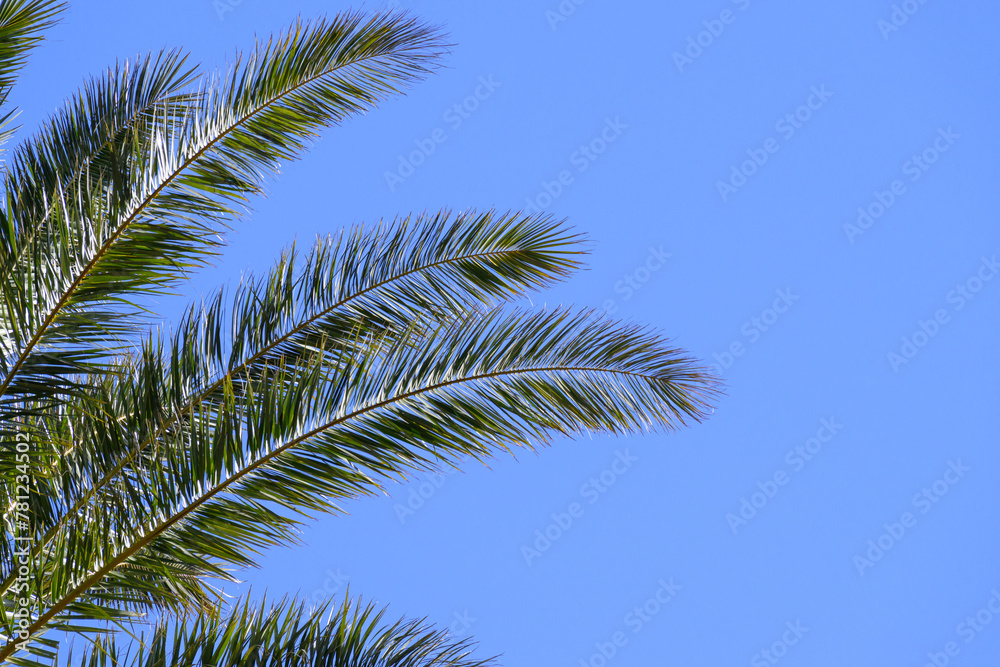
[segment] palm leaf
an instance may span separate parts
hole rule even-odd
[[[78,663],[81,667],[192,667],[203,665],[223,667],[263,664],[307,667],[311,666],[364,667],[383,665],[399,667],[488,667],[493,661],[470,658],[474,645],[467,640],[450,638],[445,631],[433,629],[422,620],[385,622],[386,609],[347,600],[340,604],[328,603],[310,611],[288,599],[270,606],[266,599],[256,604],[246,601],[236,603],[225,618],[221,613],[204,618],[186,619],[174,624],[161,623],[149,636],[138,638],[138,649],[120,647],[113,639],[98,639]]]
[[[495,311],[444,327],[431,335],[398,341],[349,364],[330,368],[322,354],[288,374],[279,367],[244,395],[205,419],[192,419],[173,445],[165,445],[162,467],[148,472],[137,507],[152,509],[148,515],[132,515],[110,535],[94,524],[76,526],[96,544],[115,538],[115,544],[86,563],[79,552],[62,551],[53,559],[59,566],[77,568],[64,586],[46,591],[47,608],[31,626],[32,632],[40,632],[73,611],[95,585],[103,590],[110,575],[133,558],[168,539],[179,551],[213,561],[243,565],[259,547],[288,542],[290,522],[303,512],[336,512],[339,500],[378,490],[378,477],[455,464],[463,457],[486,458],[514,443],[531,448],[547,443],[553,434],[571,435],[586,431],[619,433],[644,431],[660,425],[670,430],[703,417],[712,391],[712,378],[650,331],[594,318],[589,312],[560,311],[509,315]]]
[[[49,397],[61,387],[68,392],[74,387],[70,378],[86,373],[108,372],[106,360],[116,351],[106,347],[133,334],[143,295],[174,287],[187,271],[203,265],[221,243],[218,235],[248,197],[262,191],[264,174],[275,173],[281,160],[295,158],[319,130],[365,110],[429,70],[442,47],[438,32],[404,16],[347,14],[328,22],[300,23],[285,35],[257,47],[246,59],[239,59],[229,75],[207,81],[178,121],[174,109],[156,108],[159,119],[150,136],[136,142],[120,169],[59,192],[47,210],[62,232],[49,248],[54,254],[33,258],[13,280],[22,294],[6,323],[11,349],[0,374],[0,391],[8,405]]]
[[[53,25],[58,15],[66,5],[62,2],[51,0],[3,0],[0,4],[0,92],[4,97],[16,81],[16,74],[24,64],[28,52],[42,40],[41,33]]]
[[[64,7],[64,3],[53,0],[1,0],[0,5],[0,109],[2,109],[16,81],[18,71],[24,66],[28,54],[42,39],[42,32],[54,24],[57,17]],[[13,135],[13,129],[6,127],[17,112],[4,110],[0,115],[0,147]]]
[[[561,279],[578,266],[574,257],[584,252],[579,239],[545,215],[528,216],[470,211],[455,215],[444,213],[401,220],[366,232],[360,228],[319,243],[297,266],[294,252],[283,256],[268,275],[241,283],[229,300],[221,290],[206,306],[191,308],[166,348],[148,345],[128,382],[116,383],[106,378],[93,388],[98,393],[74,408],[51,411],[33,441],[47,442],[61,473],[36,478],[35,503],[50,499],[50,503],[33,511],[33,524],[39,533],[33,554],[37,557],[60,529],[88,521],[98,507],[104,516],[118,508],[127,515],[136,502],[133,489],[143,486],[163,437],[174,437],[195,409],[203,421],[224,408],[234,392],[241,400],[279,366],[287,372],[310,360],[317,350],[352,349],[374,336],[384,341],[404,335],[421,321],[427,326],[456,318]],[[11,585],[15,561],[4,558],[2,592]]]

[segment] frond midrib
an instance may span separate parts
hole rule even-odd
[[[172,96],[159,97],[137,109],[134,117],[115,131],[114,135],[101,144],[94,152],[84,158],[71,174],[67,186],[73,186],[80,180],[93,160],[103,151],[113,144],[115,136],[134,128],[144,114],[148,113],[153,107],[168,100]],[[5,283],[9,279],[21,257],[49,217],[50,213],[55,208],[53,203],[45,213],[30,229],[25,239],[20,239],[16,251],[8,263],[0,268],[0,284]],[[55,190],[52,191],[51,201],[55,199]]]

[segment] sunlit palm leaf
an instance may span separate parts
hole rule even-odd
[[[0,5],[0,147],[9,139],[14,129],[7,126],[16,112],[4,109],[8,97],[16,81],[18,71],[24,66],[28,52],[42,40],[42,33],[54,24],[57,17],[64,7],[64,3],[56,0],[1,0]]]
[[[383,665],[397,667],[485,667],[494,661],[473,659],[469,654],[474,646],[469,640],[450,638],[445,631],[434,629],[421,620],[385,622],[386,609],[347,600],[341,604],[329,603],[310,611],[286,599],[272,606],[265,600],[255,604],[244,602],[236,604],[224,619],[219,615],[188,621],[174,625],[163,624],[131,647],[121,647],[113,640],[100,640],[78,663],[70,657],[69,663],[87,667],[191,667],[209,665],[216,667],[240,667],[246,665],[280,665],[287,667],[371,667]]]
[[[14,402],[49,397],[82,373],[106,371],[116,343],[134,332],[142,295],[170,288],[190,269],[203,265],[220,243],[218,235],[248,197],[261,191],[265,175],[276,172],[281,160],[295,158],[319,130],[367,109],[426,72],[442,49],[438,32],[404,16],[347,14],[329,22],[302,23],[237,61],[230,74],[208,80],[177,120],[177,108],[156,106],[152,133],[137,140],[116,170],[56,192],[46,213],[62,231],[47,253],[35,258],[10,280],[20,287],[21,299],[9,299],[5,341],[10,348],[0,372],[0,412]]]
[[[430,468],[468,456],[485,459],[513,443],[532,448],[547,442],[553,433],[568,435],[585,431],[620,433],[645,431],[659,425],[672,429],[703,417],[712,391],[712,378],[650,331],[593,318],[589,313],[562,311],[507,315],[496,311],[453,324],[432,334],[394,342],[388,349],[375,348],[346,365],[330,367],[320,353],[288,375],[281,367],[264,376],[244,396],[204,419],[193,418],[166,449],[162,467],[149,471],[136,507],[153,508],[149,515],[132,517],[132,525],[118,525],[114,534],[100,533],[102,525],[78,525],[78,532],[99,534],[94,543],[115,538],[114,547],[72,563],[81,553],[61,552],[55,561],[78,569],[67,585],[47,592],[51,606],[31,628],[42,631],[119,568],[166,536],[183,551],[218,563],[238,553],[237,566],[258,548],[288,541],[290,521],[303,512],[337,511],[338,501],[378,489],[379,477]]]
[[[138,521],[130,507],[147,508],[134,489],[143,487],[164,438],[173,438],[194,418],[210,423],[234,396],[239,400],[281,367],[285,376],[313,358],[318,350],[349,352],[348,359],[375,336],[382,343],[409,333],[419,321],[430,327],[563,278],[578,265],[575,258],[583,251],[579,239],[546,216],[472,212],[424,216],[379,226],[366,234],[361,229],[321,242],[297,264],[293,252],[283,257],[268,275],[259,280],[246,279],[227,300],[221,290],[207,305],[190,310],[165,350],[148,346],[127,382],[105,381],[94,388],[99,393],[80,406],[53,411],[43,423],[56,450],[59,474],[33,497],[54,499],[52,505],[35,514],[36,529],[43,535],[34,545],[37,556],[60,528],[70,531],[98,511],[105,516],[121,513],[127,521]],[[3,561],[4,591],[15,563]]]

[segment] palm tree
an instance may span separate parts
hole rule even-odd
[[[341,501],[376,492],[385,480],[494,455],[512,446],[539,448],[556,435],[672,429],[703,417],[716,380],[650,329],[608,321],[584,309],[518,310],[511,301],[568,276],[580,264],[582,238],[548,215],[486,210],[416,215],[323,238],[307,251],[285,250],[270,270],[190,307],[170,329],[150,324],[148,296],[169,292],[222,248],[221,234],[284,159],[296,158],[320,130],[366,110],[434,69],[447,46],[440,31],[402,13],[350,14],[297,24],[238,59],[226,73],[203,76],[180,51],[162,52],[118,65],[91,81],[30,137],[6,155],[0,225],[0,470],[5,523],[0,553],[3,609],[0,664],[29,665],[78,660],[85,665],[290,664],[383,665],[478,665],[469,644],[418,621],[385,622],[385,610],[350,598],[311,611],[295,599],[227,601],[220,588],[268,547],[292,542],[303,519],[338,511]],[[63,7],[53,0],[0,0],[0,102],[5,101],[26,58]],[[83,636],[82,657],[57,653],[66,636]],[[12,135],[9,111],[3,117],[4,141]]]

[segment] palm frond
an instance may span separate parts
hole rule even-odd
[[[15,82],[17,73],[24,64],[28,52],[42,40],[42,32],[54,24],[58,15],[66,7],[64,2],[53,0],[3,0],[0,4],[0,92],[4,97]]]
[[[161,449],[160,467],[148,470],[133,506],[115,508],[107,514],[126,513],[110,532],[102,525],[75,526],[94,543],[116,542],[105,551],[87,554],[64,549],[52,554],[52,568],[71,568],[75,574],[45,593],[47,608],[32,625],[32,632],[43,630],[82,603],[95,604],[88,593],[142,552],[166,538],[181,552],[210,561],[244,566],[259,548],[287,542],[298,514],[338,511],[338,501],[377,490],[380,477],[456,464],[463,457],[487,458],[515,444],[531,448],[546,444],[553,434],[573,435],[585,431],[624,433],[664,427],[670,430],[703,417],[714,388],[713,378],[651,331],[595,318],[592,313],[561,311],[506,315],[496,311],[451,324],[430,335],[416,335],[338,367],[331,367],[322,353],[293,369],[277,368],[259,378],[239,400],[233,393],[225,410],[214,409],[202,419],[196,413]]]
[[[118,64],[99,77],[94,77],[31,137],[14,151],[6,180],[5,215],[10,224],[0,229],[0,248],[3,252],[0,268],[0,282],[7,282],[19,261],[38,260],[34,253],[52,251],[50,247],[71,232],[53,209],[61,204],[72,206],[77,201],[60,195],[67,192],[99,190],[103,181],[108,183],[107,194],[123,194],[130,152],[148,142],[161,115],[175,121],[192,99],[192,93],[183,91],[194,81],[195,69],[185,65],[187,57],[178,51],[167,51]],[[64,219],[82,215],[80,211],[63,212]]]
[[[190,308],[167,346],[148,344],[127,383],[103,379],[93,386],[94,394],[79,407],[50,410],[32,440],[48,449],[52,474],[34,477],[32,524],[38,532],[33,555],[38,556],[65,524],[91,520],[87,504],[108,513],[134,504],[133,488],[142,484],[155,459],[161,438],[173,436],[197,412],[200,419],[226,408],[233,395],[244,401],[247,393],[279,367],[287,372],[314,357],[317,350],[353,354],[376,337],[382,345],[419,328],[462,317],[562,279],[578,266],[577,256],[585,252],[580,239],[546,215],[468,211],[455,215],[445,212],[382,224],[369,231],[359,228],[319,242],[303,259],[286,252],[266,277],[245,280],[228,300],[222,289],[204,305]],[[0,558],[0,591],[8,590],[15,561]]]
[[[295,158],[321,129],[367,109],[430,70],[443,47],[438,32],[406,16],[346,14],[332,20],[298,24],[286,34],[261,45],[225,77],[210,80],[192,100],[179,122],[157,122],[153,136],[134,147],[124,167],[114,174],[121,182],[105,177],[57,194],[49,216],[61,219],[58,253],[24,267],[14,280],[34,297],[8,317],[10,352],[0,373],[0,391],[7,402],[44,399],[82,373],[107,371],[108,345],[132,336],[143,296],[171,288],[190,270],[202,266],[222,243],[218,235],[250,195],[261,193],[266,173],[276,173],[281,160]]]
[[[245,665],[279,665],[291,667],[373,667],[377,665],[391,665],[395,667],[486,667],[494,661],[473,659],[470,655],[475,646],[469,640],[450,638],[445,630],[436,630],[423,620],[385,621],[387,609],[347,598],[341,603],[328,603],[310,611],[293,600],[282,600],[272,605],[265,599],[258,603],[238,602],[225,616],[221,613],[203,618],[185,619],[174,624],[161,623],[150,636],[141,636],[133,646],[121,647],[111,638],[98,638],[78,663],[70,656],[68,663],[88,667],[192,667],[206,665],[217,667],[241,667]]]
[[[234,399],[242,403],[262,383],[294,384],[293,372],[308,371],[317,355],[326,365],[337,348],[344,359],[375,347],[370,339],[398,340],[423,320],[425,327],[467,316],[470,312],[559,280],[576,268],[582,240],[545,215],[469,211],[456,215],[443,213],[382,224],[369,233],[360,228],[319,243],[297,268],[294,252],[284,256],[264,279],[246,281],[236,289],[227,312],[222,290],[203,308],[192,308],[167,348],[148,347],[126,382],[103,377],[85,401],[48,412],[33,440],[49,443],[59,473],[35,477],[34,504],[51,501],[33,512],[35,571],[45,572],[46,586],[35,593],[39,600],[87,573],[86,566],[110,558],[121,545],[107,520],[141,523],[155,501],[142,494],[165,446],[193,420],[212,428]],[[101,587],[125,593],[143,591],[140,599],[152,606],[201,605],[208,598],[195,584],[210,576],[225,579],[231,575],[209,563],[194,561],[163,536],[135,555],[148,564],[119,572]],[[220,542],[219,559],[230,564],[252,565],[247,555]],[[245,521],[266,513],[265,524],[282,525],[281,517],[256,506],[243,508]],[[4,558],[2,591],[9,588],[17,561]],[[287,524],[278,541],[261,542],[257,547],[293,540]],[[119,607],[136,608],[134,600],[124,596]],[[176,598],[164,600],[159,594],[165,590]]]
[[[1,0],[0,5],[0,109],[2,109],[16,81],[17,74],[25,63],[28,54],[43,38],[42,33],[56,22],[58,16],[65,7],[64,2],[53,0]],[[16,115],[16,111],[3,111],[0,115],[0,147],[4,144],[14,132],[13,128],[7,127],[11,119]]]

